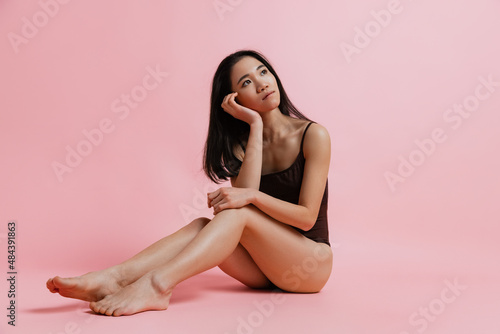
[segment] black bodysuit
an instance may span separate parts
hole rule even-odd
[[[299,197],[304,170],[305,160],[303,153],[303,143],[305,134],[312,122],[306,126],[303,134],[299,154],[292,165],[286,169],[282,171],[266,174],[261,176],[260,186],[259,190],[271,196],[294,204],[298,204]],[[298,228],[293,227],[298,231],[305,236],[310,239],[330,245],[329,240],[327,215],[328,201],[328,180],[327,180],[318,216],[314,226],[308,231],[304,231]]]

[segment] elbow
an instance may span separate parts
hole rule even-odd
[[[315,212],[307,207],[304,206],[303,209],[304,210],[300,216],[301,217],[299,225],[297,227],[306,232],[312,229],[314,226],[316,222],[318,216],[318,212]]]
[[[316,222],[316,217],[311,215],[308,217],[303,221],[303,225],[302,230],[307,232],[307,231],[311,230],[314,226]]]
[[[310,224],[312,223],[307,222],[302,229],[302,230],[306,232],[310,230],[311,230],[314,225],[314,223]]]

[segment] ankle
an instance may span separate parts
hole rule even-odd
[[[122,265],[117,265],[110,268],[109,269],[111,274],[115,280],[118,285],[123,288],[133,282],[134,281],[130,279],[130,275],[127,274],[125,268],[124,269]]]
[[[157,272],[151,272],[147,274],[148,275],[151,282],[152,287],[159,293],[162,294],[167,295],[171,293],[174,287],[174,285]]]

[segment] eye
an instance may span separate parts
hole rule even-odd
[[[266,74],[267,74],[268,70],[267,72],[267,69],[263,69],[261,72],[261,75]]]
[[[244,81],[242,85],[242,87],[244,87],[248,84],[250,83],[250,79],[249,81],[248,79]]]

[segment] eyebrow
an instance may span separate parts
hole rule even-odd
[[[237,84],[241,83],[239,82],[250,75],[249,74],[247,74],[243,75],[238,81]],[[266,65],[262,64],[260,65],[255,69],[258,70],[263,67],[266,67]]]

